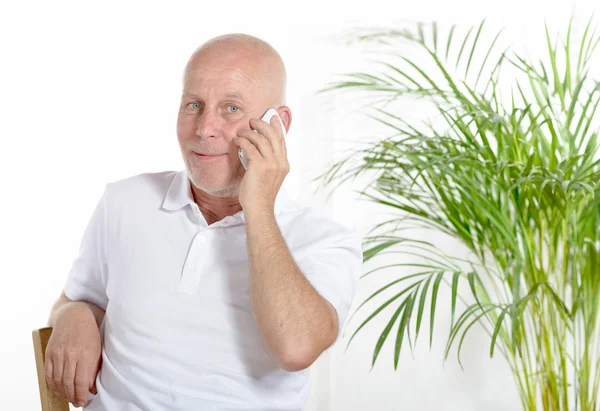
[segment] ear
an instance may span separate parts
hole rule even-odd
[[[291,125],[292,117],[291,109],[289,107],[285,106],[280,106],[280,107],[276,109],[276,110],[282,121],[284,125],[286,130],[286,134],[288,133]]]

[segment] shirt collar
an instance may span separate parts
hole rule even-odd
[[[164,198],[162,205],[162,209],[172,211],[178,210],[189,204],[191,206],[194,202],[191,187],[191,181],[188,174],[187,169],[183,169],[176,174],[171,183]],[[289,199],[285,190],[282,186],[275,199],[274,210],[276,216],[288,206]],[[239,213],[245,222],[243,211],[243,210]]]

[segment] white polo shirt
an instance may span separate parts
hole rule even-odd
[[[288,372],[278,367],[265,350],[253,318],[249,290],[249,267],[243,211],[208,225],[193,198],[187,170],[142,174],[107,184],[83,236],[80,248],[63,290],[69,299],[90,301],[107,311],[100,329],[103,342],[102,365],[96,381],[98,393],[86,408],[91,411],[226,410],[301,410],[309,393],[309,371]],[[288,198],[282,188],[275,201],[276,221],[289,248],[300,269],[316,290],[337,309],[341,331],[354,295],[362,264],[361,235]]]

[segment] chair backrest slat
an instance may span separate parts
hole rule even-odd
[[[45,327],[32,332],[36,364],[42,411],[69,411],[69,404],[67,400],[56,395],[47,384],[44,371],[45,365],[45,359],[46,347],[52,332],[52,327]]]

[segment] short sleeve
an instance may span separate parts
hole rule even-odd
[[[337,312],[338,318],[338,336],[341,335],[346,318],[356,293],[357,286],[362,270],[363,255],[362,250],[362,236],[352,231],[332,235],[325,240],[318,241],[313,249],[296,262],[299,268],[317,292],[333,306]]]
[[[63,290],[66,296],[72,300],[82,300],[90,302],[106,310],[108,299],[106,290],[108,270],[107,229],[107,210],[106,201],[107,187],[105,187],[103,194],[98,202],[85,230],[80,244],[79,253],[72,266]]]

